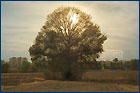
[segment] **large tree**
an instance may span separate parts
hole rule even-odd
[[[98,57],[99,59],[100,53],[104,52],[103,51],[103,47],[102,45],[107,38],[104,34],[101,33],[99,26],[91,21],[91,16],[74,7],[62,7],[55,10],[50,14],[47,17],[47,19],[44,25],[41,30],[38,34],[33,45],[31,46],[29,50],[31,57],[32,62],[33,62],[39,67],[47,68],[49,70],[53,72],[59,71],[60,72],[64,75],[66,79],[71,79],[69,78],[75,79],[76,75],[73,74],[76,73],[80,73],[81,71],[80,63],[85,62],[95,62]]]

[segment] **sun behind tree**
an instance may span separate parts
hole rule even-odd
[[[68,80],[79,80],[82,76],[83,70],[80,64],[84,62],[95,62],[96,60],[103,51],[103,47],[102,45],[107,38],[107,37],[100,32],[99,26],[98,26],[91,21],[91,16],[74,7],[62,7],[55,10],[50,14],[47,17],[47,19],[44,25],[41,30],[38,34],[35,40],[35,43],[31,46],[29,50],[31,57],[32,62],[34,62],[38,67],[47,69],[48,70],[52,72],[61,72],[63,79]]]

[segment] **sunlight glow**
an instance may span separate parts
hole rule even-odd
[[[70,10],[67,16],[68,18],[72,23],[72,25],[76,24],[78,21],[78,15],[75,13],[74,13]]]
[[[78,22],[78,18],[77,14],[74,14],[74,15],[70,17],[70,21],[72,21],[72,24],[76,24]]]

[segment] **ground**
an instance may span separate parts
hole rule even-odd
[[[89,71],[83,75],[83,80],[81,81],[65,81],[51,80],[47,80],[43,79],[43,74],[41,73],[16,73],[6,74],[2,74],[2,84],[1,86],[2,92],[139,92],[139,71]],[[8,80],[10,81],[7,81]],[[14,83],[15,82],[17,83]]]
[[[86,82],[70,81],[63,81],[49,80],[45,80],[47,81],[39,82],[40,81],[29,83],[21,83],[20,85],[16,86],[10,86],[6,88],[3,88],[2,86],[2,91],[9,92],[9,91],[12,92],[22,92],[20,91],[25,92],[69,92],[67,91],[72,92],[138,92],[139,88],[139,86],[138,85],[124,84],[120,84],[106,83],[102,83]]]

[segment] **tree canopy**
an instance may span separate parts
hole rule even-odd
[[[32,62],[36,63],[38,67],[42,67],[43,66],[49,68],[53,71],[57,71],[61,69],[63,69],[61,71],[65,69],[65,72],[71,72],[71,70],[78,69],[74,71],[78,71],[79,67],[78,63],[87,62],[94,62],[100,55],[103,51],[103,45],[102,45],[107,38],[104,34],[101,33],[100,28],[98,25],[92,22],[92,17],[84,12],[77,8],[71,7],[62,7],[55,10],[50,14],[47,17],[47,19],[44,25],[41,29],[41,30],[38,34],[33,45],[31,46],[29,50],[31,57]]]

